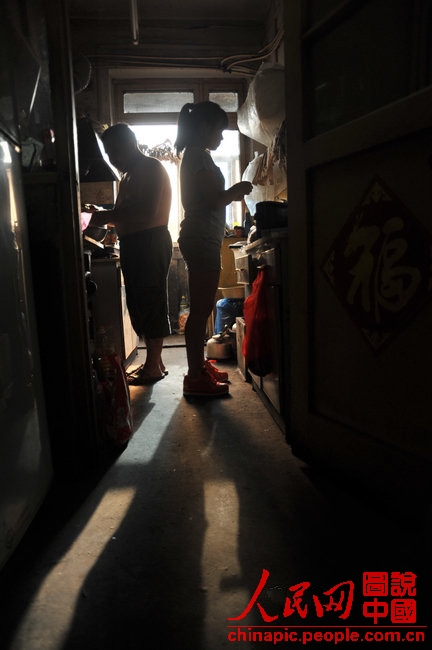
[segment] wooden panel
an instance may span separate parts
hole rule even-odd
[[[429,396],[432,388],[430,332],[432,321],[432,303],[423,304],[402,327],[397,329],[383,347],[374,351],[349,309],[326,277],[323,266],[332,247],[374,178],[378,176],[426,234],[425,239],[431,234],[430,215],[432,202],[430,158],[432,151],[432,115],[430,111],[430,87],[308,141],[304,141],[303,117],[306,112],[303,102],[304,67],[303,48],[309,44],[302,39],[304,3],[299,0],[285,4],[286,51],[287,165],[289,192],[289,234],[287,264],[289,317],[286,337],[288,344],[283,364],[287,377],[286,398],[289,427],[287,436],[296,454],[309,462],[320,463],[356,478],[369,488],[392,494],[401,487],[400,502],[410,494],[422,499],[431,486],[431,448],[432,432]],[[390,226],[397,225],[398,214],[389,214]],[[387,221],[376,226],[380,237]],[[384,250],[391,257],[399,245]]]
[[[95,332],[98,326],[106,327],[115,349],[120,356],[126,367],[133,360],[139,340],[132,327],[129,314],[127,309],[125,288],[119,260],[112,258],[101,258],[92,261],[92,277],[98,288],[92,299],[92,311]]]
[[[328,251],[373,178],[377,173],[395,193],[412,217],[414,224],[423,224],[425,231],[420,231],[420,237],[426,238],[430,228],[430,208],[432,196],[428,158],[432,148],[432,132],[418,134],[372,151],[318,168],[311,175],[309,187],[312,198],[311,218],[313,223],[311,235],[311,302],[310,411],[418,454],[431,453],[431,447],[424,448],[425,434],[432,436],[429,400],[424,398],[432,391],[432,347],[429,342],[432,319],[432,306],[428,304],[412,314],[410,321],[399,327],[381,348],[373,349],[361,328],[326,278],[322,267]],[[372,270],[363,279],[365,297],[371,304],[365,305],[374,311],[374,300],[385,292],[382,264],[377,263],[376,276]],[[406,244],[406,233],[401,229],[380,251],[381,255],[395,255],[396,246]],[[381,301],[378,316],[380,320],[388,314],[397,318],[398,304]],[[410,268],[400,266],[397,282],[401,291],[408,288]],[[361,264],[365,243],[353,255],[353,264]],[[361,305],[363,287],[351,299]],[[389,262],[389,273],[398,271],[398,262]],[[347,272],[355,283],[354,269]],[[426,240],[425,245],[428,255],[430,245]],[[428,267],[426,282],[430,283]]]

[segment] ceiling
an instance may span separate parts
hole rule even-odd
[[[183,68],[194,67],[220,70],[231,73],[244,74],[257,69],[263,57],[274,46],[275,18],[283,0],[97,0],[69,0],[68,4],[73,48],[95,62],[100,62],[111,67],[130,67]],[[131,16],[134,1],[137,9],[137,43],[134,44]]]
[[[137,7],[140,20],[165,21],[169,19],[174,20],[200,20],[208,23],[212,21],[224,21],[228,22],[237,21],[263,21],[268,13],[272,0],[137,0]],[[131,0],[69,0],[70,15],[75,18],[106,20],[129,19]]]

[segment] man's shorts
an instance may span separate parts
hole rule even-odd
[[[163,338],[171,333],[168,312],[167,280],[172,254],[172,241],[168,228],[164,226],[141,231],[122,237],[120,241],[120,261],[125,283],[127,305],[133,327],[138,336],[146,339]]]

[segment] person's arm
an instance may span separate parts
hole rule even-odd
[[[239,201],[243,199],[244,195],[249,194],[253,188],[252,184],[248,181],[242,181],[235,184],[227,190],[221,190],[218,184],[218,179],[215,173],[209,170],[201,170],[197,175],[197,180],[202,194],[206,197],[206,201],[209,207],[215,209],[227,206],[233,201]]]

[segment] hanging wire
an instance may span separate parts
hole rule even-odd
[[[255,55],[234,55],[224,58],[220,64],[223,69],[230,72],[235,71],[239,71],[237,67],[241,64],[250,63],[263,60],[272,55],[278,48],[284,36],[284,32],[281,28],[270,43],[265,46]],[[228,61],[232,61],[231,63],[227,63]]]
[[[156,67],[167,67],[180,68],[191,67],[203,69],[221,69],[225,72],[241,74],[245,76],[254,76],[256,71],[254,65],[248,65],[264,60],[273,54],[279,46],[284,36],[284,32],[281,28],[271,41],[255,53],[231,55],[227,57],[221,58],[216,56],[204,57],[167,57],[141,56],[138,54],[128,54],[123,53],[118,55],[110,53],[102,53],[92,54],[91,57],[95,59],[114,59],[117,65],[125,64],[129,65],[134,63],[143,66],[147,64]]]

